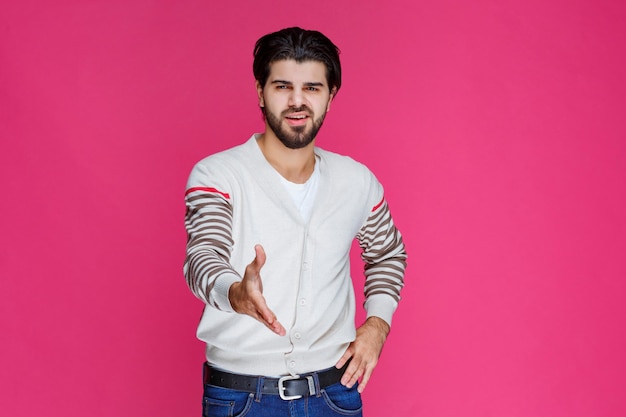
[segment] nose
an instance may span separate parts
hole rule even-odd
[[[304,102],[304,97],[302,91],[299,89],[295,88],[291,90],[291,95],[290,93],[288,105],[291,107],[301,107]]]

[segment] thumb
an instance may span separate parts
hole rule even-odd
[[[265,252],[263,248],[260,244],[256,244],[258,245],[255,245],[255,254],[256,254],[255,258],[253,262],[254,266],[260,271],[260,270],[264,265],[266,260],[266,256]]]

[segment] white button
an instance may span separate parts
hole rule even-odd
[[[294,335],[294,336],[296,339],[300,339],[301,338],[301,334],[298,332],[297,331]]]
[[[300,299],[299,302],[300,305],[302,306],[306,305],[306,299]]]
[[[296,364],[295,361],[291,361],[289,364],[290,369],[291,368],[295,368]]]
[[[308,270],[309,268],[309,263],[307,262],[303,262],[303,268],[304,270]]]

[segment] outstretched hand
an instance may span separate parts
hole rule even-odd
[[[390,330],[389,324],[379,317],[371,316],[366,320],[364,324],[357,329],[355,340],[349,346],[344,354],[340,359],[335,366],[340,369],[350,359],[350,363],[340,381],[343,385],[350,388],[361,378],[361,381],[357,389],[359,393],[363,392],[368,382],[377,363],[388,334]]]
[[[263,293],[263,287],[260,272],[266,260],[266,255],[261,245],[255,245],[255,251],[256,255],[254,260],[246,267],[244,276],[242,281],[231,285],[229,292],[229,300],[235,312],[248,315],[254,318],[262,323],[271,330],[280,336],[284,336],[287,332],[267,305]]]

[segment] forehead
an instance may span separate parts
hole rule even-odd
[[[270,64],[270,70],[268,80],[270,82],[277,80],[288,81],[293,83],[304,82],[302,83],[312,82],[326,84],[326,67],[324,63],[317,61],[308,61],[298,62],[294,60],[289,59],[276,61]]]

